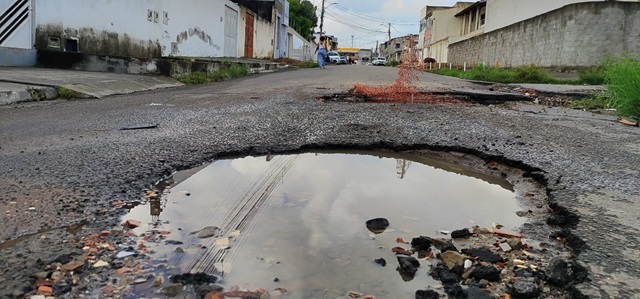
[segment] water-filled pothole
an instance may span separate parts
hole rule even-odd
[[[479,164],[478,160],[465,160],[464,155],[452,155],[448,157],[476,165],[476,170],[443,161],[444,154],[434,158],[414,154],[368,153],[335,154],[327,153],[307,153],[298,155],[255,157],[218,161],[187,177],[179,173],[166,182],[170,185],[161,197],[151,193],[149,203],[135,208],[124,218],[139,220],[144,224],[134,230],[141,237],[139,241],[150,258],[142,268],[165,279],[138,279],[132,291],[136,296],[152,296],[154,292],[165,292],[169,276],[173,274],[204,272],[221,278],[220,284],[227,290],[255,290],[261,288],[288,298],[339,298],[353,291],[382,298],[409,298],[425,286],[441,284],[428,276],[429,266],[424,262],[413,277],[402,276],[396,269],[398,262],[392,248],[399,246],[412,247],[398,242],[398,237],[409,241],[417,235],[448,239],[451,231],[474,226],[491,227],[499,223],[506,230],[515,232],[526,220],[525,216],[540,212],[515,198],[542,201],[543,192],[537,192],[535,183],[519,177],[515,188],[509,180],[518,176],[495,163]],[[390,225],[383,233],[375,234],[366,229],[365,221],[380,217],[387,219]],[[383,258],[390,264],[384,267],[373,260]]]
[[[410,92],[395,94],[406,100],[402,102],[413,103],[458,103],[456,104],[473,103],[487,105],[503,104],[509,102],[519,101],[528,102],[532,101],[531,97],[516,93],[512,93],[492,91],[472,90],[467,91],[463,90],[449,90],[447,91],[440,91],[418,92],[412,93]],[[319,99],[326,102],[349,102],[353,103],[370,102],[394,102],[395,100],[388,98],[380,97],[378,98],[352,92],[347,93],[335,93],[322,96]]]

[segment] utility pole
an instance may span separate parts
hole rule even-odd
[[[352,40],[352,44],[351,46],[353,49],[354,41],[354,35],[351,35]]]
[[[379,45],[379,41],[376,41],[376,46],[375,51],[376,57],[379,56],[379,52],[378,49]]]
[[[391,23],[389,23],[388,36],[388,40],[390,44],[391,38]]]
[[[320,25],[320,33],[322,36],[323,32],[323,23],[325,8],[325,0],[322,0],[321,16]]]

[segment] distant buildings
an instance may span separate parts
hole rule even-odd
[[[404,50],[410,47],[414,48],[415,51],[419,50],[418,46],[419,36],[417,33],[412,35],[395,37],[390,40],[380,44],[378,50],[379,56],[384,57],[389,61],[395,61],[400,62],[402,59],[402,54]]]

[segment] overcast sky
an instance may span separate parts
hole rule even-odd
[[[323,30],[329,35],[337,36],[340,47],[372,48],[376,47],[376,41],[385,42],[388,37],[389,23],[391,23],[391,37],[401,36],[413,33],[418,35],[419,29],[420,10],[427,5],[438,6],[452,6],[458,1],[452,0],[325,0],[326,9]],[[318,16],[320,19],[320,8],[323,0],[309,0],[318,7]],[[473,0],[466,0],[473,3]],[[330,4],[336,2],[338,4]]]

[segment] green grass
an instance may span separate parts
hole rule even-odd
[[[606,95],[612,100],[612,106],[616,109],[618,116],[640,119],[640,63],[637,58],[628,56],[620,59],[614,60],[609,59],[605,64],[604,76],[607,89]]]
[[[303,68],[315,68],[319,67],[319,65],[318,63],[311,60],[307,60],[309,61],[299,61],[295,63],[296,67]]]
[[[386,66],[391,67],[397,67],[399,64],[399,62],[395,60],[392,60],[388,62]]]
[[[579,82],[583,84],[592,85],[604,85],[605,81],[604,74],[604,66],[599,66],[597,67],[592,67],[582,70],[578,72]]]
[[[472,69],[467,69],[467,71],[444,68],[432,70],[432,72],[443,75],[456,77],[469,80],[483,81],[501,83],[541,83],[564,84],[578,84],[580,83],[570,80],[559,79],[549,76],[542,68],[532,65],[524,67],[519,67],[507,69],[491,67],[487,67],[480,65]]]
[[[63,87],[58,87],[57,90],[59,98],[66,99],[72,99],[77,98],[79,97],[78,93],[70,89]]]
[[[220,69],[211,73],[204,72],[202,71],[198,71],[181,75],[175,78],[180,82],[189,85],[195,85],[204,84],[212,82],[218,82],[230,79],[241,77],[248,75],[250,71],[248,66],[241,64],[231,64],[229,63],[225,64],[223,63]]]
[[[612,108],[612,102],[605,92],[602,92],[593,97],[576,100],[569,101],[569,107],[575,109],[593,110],[602,109],[607,109]]]
[[[227,74],[229,78],[229,79],[247,76],[249,72],[249,68],[245,65],[233,65],[227,69]]]

